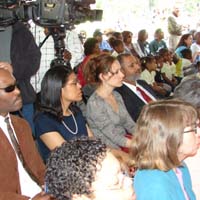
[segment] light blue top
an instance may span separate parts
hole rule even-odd
[[[175,52],[180,58],[184,58],[183,57],[181,53],[182,50],[188,48],[185,46],[179,46],[175,51]]]
[[[101,40],[103,41],[100,43],[99,47],[101,50],[105,50],[112,51],[113,50],[109,43],[105,40]]]
[[[185,200],[185,197],[177,177],[174,171],[170,170],[166,172],[159,170],[154,169],[156,170],[138,170],[135,175],[134,180],[134,189],[136,193],[137,200]],[[179,168],[181,170],[182,174],[184,187],[187,193],[190,200],[196,200],[195,194],[192,190],[191,178],[188,169],[186,165],[184,163],[184,166]]]

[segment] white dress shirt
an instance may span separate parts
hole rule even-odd
[[[33,181],[27,172],[24,168],[19,158],[18,157],[16,152],[15,151],[17,160],[19,176],[21,191],[22,195],[28,196],[32,198],[33,197],[38,193],[41,192],[41,188]],[[15,135],[16,136],[13,126],[10,119],[10,115],[8,113],[8,116],[4,117],[0,115],[0,127],[8,139],[11,145],[13,146],[8,132],[7,125],[4,118],[9,117],[10,124],[12,128]],[[16,138],[17,140],[17,137]],[[14,150],[14,147],[13,148]]]

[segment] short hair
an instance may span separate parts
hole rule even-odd
[[[124,62],[126,58],[131,57],[135,57],[130,53],[121,53],[123,54],[119,54],[117,57],[117,61],[118,60],[122,68],[126,67],[124,66],[125,62]]]
[[[143,29],[139,31],[138,34],[138,40],[143,40],[144,39],[144,35],[145,37],[147,33],[148,34],[146,30],[144,29]]]
[[[87,55],[91,55],[93,52],[95,47],[98,42],[98,40],[94,38],[88,38],[85,42],[83,46],[84,46],[84,53],[87,57]]]
[[[181,165],[181,163],[178,158],[178,149],[182,143],[183,137],[183,132],[185,127],[195,124],[198,118],[196,109],[190,104],[186,102],[175,100],[164,100],[160,101],[154,102],[144,106],[139,117],[137,121],[134,137],[132,141],[131,153],[136,167],[140,169],[158,169],[163,171],[167,171]]]
[[[123,30],[122,35],[123,40],[125,43],[130,35],[132,36],[134,34],[130,31],[124,31]]]
[[[114,39],[120,39],[122,37],[122,33],[120,32],[114,32],[113,31],[112,36],[116,38]]]
[[[200,107],[200,79],[197,77],[195,77],[191,76],[193,77],[188,77],[183,79],[179,85],[175,88],[174,93],[174,98],[177,98],[189,103],[190,103],[194,106],[199,109]]]
[[[154,35],[155,35],[159,34],[163,32],[161,28],[157,28],[159,29],[156,29]]]
[[[158,53],[158,55],[160,55],[162,57],[168,53],[169,53],[169,50],[166,48],[161,48]]]
[[[118,39],[110,39],[109,41],[112,48],[114,49],[119,46],[122,45],[123,45],[123,41]]]
[[[185,48],[179,52],[181,53],[181,54],[183,58],[190,59],[192,59],[192,52],[190,48]]]
[[[93,36],[94,38],[98,36],[102,36],[104,34],[99,30],[101,29],[96,29],[93,34]]]
[[[102,143],[99,139],[79,138],[78,139],[74,139],[67,142],[53,151],[48,159],[46,167],[45,183],[47,187],[48,193],[52,194],[56,199],[61,200],[65,199],[67,200],[71,200],[74,194],[81,195],[91,195],[91,184],[95,181],[95,177],[97,170],[98,164],[101,164],[106,155],[107,149],[106,145]]]
[[[62,65],[61,65],[49,69],[45,74],[41,83],[41,100],[40,106],[41,111],[47,112],[59,119],[62,119],[63,115],[63,112],[61,104],[61,90],[65,85],[68,80],[69,75],[75,72],[73,70]]]
[[[200,39],[200,32],[198,31],[199,32],[195,32],[194,37],[195,40],[197,40],[199,36]]]

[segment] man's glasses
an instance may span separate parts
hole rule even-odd
[[[13,92],[17,86],[17,83],[12,84],[14,85],[10,85],[4,88],[0,88],[0,90],[3,90],[7,93]]]

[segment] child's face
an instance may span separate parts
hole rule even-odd
[[[169,52],[165,54],[163,58],[165,62],[171,62],[172,60],[172,54]]]
[[[124,46],[125,45],[121,44],[119,45],[114,49],[118,52],[116,53],[123,53],[124,51]]]
[[[162,59],[163,57],[163,62],[167,62],[168,60],[168,52],[167,52],[163,54]]]
[[[149,71],[155,71],[157,67],[156,60],[154,58],[149,64],[148,62],[148,67]]]
[[[159,60],[158,58],[156,62],[157,64],[157,68],[160,68],[161,69],[163,65],[163,58],[159,58]]]

